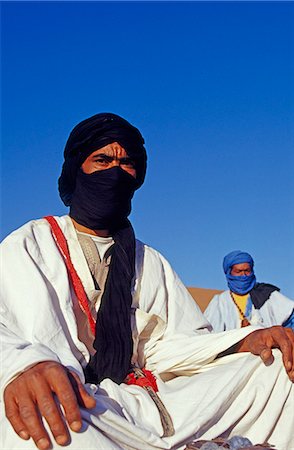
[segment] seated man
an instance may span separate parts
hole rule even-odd
[[[59,184],[61,199],[70,207],[69,215],[33,220],[11,234],[2,243],[3,260],[1,315],[1,387],[3,394],[0,421],[2,449],[58,449],[63,445],[72,450],[127,450],[183,449],[188,442],[198,438],[207,439],[244,435],[254,443],[268,441],[283,450],[294,448],[293,419],[289,414],[294,409],[294,339],[292,330],[279,327],[258,330],[252,326],[219,334],[210,333],[210,326],[169,264],[157,251],[135,239],[133,228],[128,220],[133,194],[143,183],[146,169],[146,155],[143,138],[138,130],[121,117],[109,113],[96,115],[78,124],[69,136],[64,153],[64,162]]]
[[[259,325],[265,327],[280,325],[294,329],[294,302],[280,293],[280,289],[273,285],[265,283],[257,283],[253,268],[254,262],[250,254],[238,250],[230,253],[224,257],[223,263],[223,267],[229,289],[220,294],[214,296],[205,310],[204,314],[213,327],[213,331],[218,332],[242,327],[250,325]]]

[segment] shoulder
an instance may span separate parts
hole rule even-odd
[[[269,299],[264,303],[260,310],[263,316],[265,317],[269,314],[270,319],[275,321],[270,323],[270,325],[283,324],[289,317],[293,313],[294,307],[294,301],[288,298],[282,294],[278,291],[273,291],[270,295]]]
[[[37,230],[47,226],[46,223],[45,219],[35,219],[26,223],[17,229],[12,232],[2,241],[1,245],[3,246],[17,244],[22,243],[27,240],[29,239],[33,239],[36,231]]]
[[[215,303],[226,302],[229,298],[230,300],[230,295],[229,290],[226,290],[218,294],[215,294],[211,300],[210,303]]]
[[[32,220],[26,223],[11,233],[2,241],[1,246],[2,250],[8,250],[12,248],[24,248],[29,251],[30,248],[37,247],[49,239],[52,240],[51,230],[49,224],[45,218],[41,218]],[[68,225],[68,216],[64,216],[60,217],[55,217],[55,218],[63,230],[63,232]]]
[[[278,290],[274,290],[270,295],[269,299],[272,300],[276,301],[291,302],[294,306],[294,300],[287,297],[279,291]]]
[[[210,301],[206,309],[206,312],[211,310],[220,309],[223,304],[230,298],[229,291],[229,289],[218,294],[215,294]]]
[[[183,288],[183,284],[178,275],[167,260],[160,252],[148,245],[139,241],[137,242],[136,263],[136,271],[137,277],[141,279],[144,286],[150,289],[163,290],[161,291],[172,289],[175,293],[178,289],[182,292]],[[188,293],[187,289],[184,290]]]
[[[144,265],[146,265],[150,267],[153,267],[158,269],[160,267],[164,270],[171,271],[173,272],[171,265],[168,261],[160,252],[143,242],[137,239],[136,240],[136,251],[137,259],[144,259]]]
[[[145,251],[151,254],[155,254],[160,255],[160,254],[157,250],[153,248],[149,245],[142,241],[136,238],[136,247],[139,248],[144,248],[144,252]]]

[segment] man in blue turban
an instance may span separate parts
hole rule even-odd
[[[281,294],[279,288],[271,284],[257,282],[254,271],[254,262],[252,256],[248,253],[236,249],[225,256],[223,262],[223,268],[229,289],[219,295],[215,295],[209,304],[205,312],[206,317],[212,325],[215,332],[225,331],[250,325],[257,325],[265,327],[280,325],[294,329],[294,302]]]

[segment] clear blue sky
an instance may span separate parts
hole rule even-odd
[[[144,136],[149,157],[148,173],[145,184],[135,196],[131,218],[137,236],[162,252],[170,261],[186,285],[224,289],[226,285],[221,266],[223,255],[236,248],[250,252],[255,259],[257,280],[277,284],[285,294],[294,299],[294,30],[294,2],[6,2],[2,3],[2,237],[28,220],[48,214],[63,214],[67,211],[58,198],[57,181],[61,169],[63,148],[70,130],[79,121],[97,112],[108,111],[120,114],[139,128]]]

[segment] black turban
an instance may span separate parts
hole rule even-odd
[[[79,123],[71,132],[66,144],[64,152],[64,161],[61,175],[58,182],[60,197],[66,206],[71,205],[71,197],[75,187],[77,171],[89,155],[95,151],[105,146],[114,142],[118,142],[126,151],[129,157],[134,159],[136,171],[137,189],[143,184],[146,171],[146,164],[147,158],[144,146],[144,140],[141,134],[137,128],[133,126],[126,120],[117,115],[110,113],[99,113]]]

